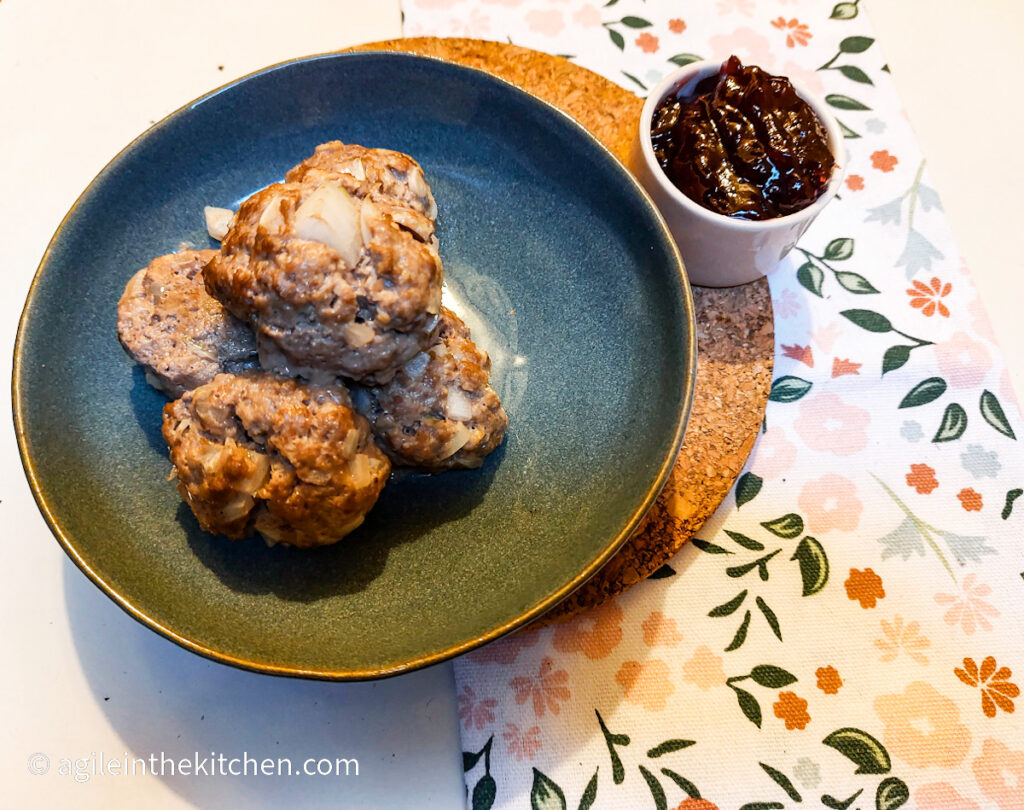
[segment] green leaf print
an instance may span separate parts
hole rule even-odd
[[[774,665],[758,665],[751,670],[749,677],[758,684],[766,688],[773,689],[779,689],[797,682],[798,679],[793,674],[782,668]]]
[[[839,312],[840,314],[861,328],[874,333],[884,333],[894,331],[891,322],[884,316],[873,311],[860,309],[852,309]]]
[[[844,138],[849,139],[856,139],[862,137],[862,136],[837,119],[837,123],[839,124],[840,130]]]
[[[825,97],[827,103],[838,109],[853,111],[870,111],[871,108],[859,101],[851,97],[840,94],[830,94]]]
[[[665,792],[657,778],[648,770],[643,765],[638,766],[641,774],[647,783],[655,803],[656,810],[667,810],[668,806]]]
[[[676,574],[675,570],[667,564],[664,564],[654,572],[647,578],[653,580],[671,577]]]
[[[840,43],[839,50],[844,53],[851,54],[861,53],[867,50],[874,42],[873,38],[858,36],[853,36],[843,39]]]
[[[648,758],[657,758],[669,753],[679,751],[696,744],[696,741],[683,739],[670,739],[648,750],[647,755]]]
[[[859,274],[847,271],[837,271],[835,274],[837,280],[843,288],[852,293],[857,294],[878,294],[880,291],[873,287],[868,280]]]
[[[642,90],[646,91],[648,89],[646,85],[642,82],[635,76],[623,70],[621,71],[622,75],[629,79],[635,84]]]
[[[853,803],[863,792],[862,788],[845,800],[840,800],[836,799],[830,795],[826,794],[821,797],[821,803],[832,810],[847,810]]]
[[[745,804],[739,810],[784,810],[785,805],[779,802],[771,801],[767,802],[753,802]]]
[[[881,742],[863,730],[851,727],[835,730],[823,740],[823,744],[836,750],[852,762],[857,765],[856,774],[885,774],[891,770],[891,761],[887,751]]]
[[[558,785],[537,769],[533,767],[533,783],[530,796],[531,802],[531,810],[566,810],[567,805],[563,791]]]
[[[1024,489],[1016,488],[1006,492],[1005,502],[1001,515],[1003,520],[1007,520],[1012,513],[1014,502],[1024,493]]]
[[[577,810],[588,810],[593,804],[596,799],[598,786],[598,767],[595,772],[584,791]]]
[[[783,640],[780,626],[777,616],[774,612],[760,596],[757,596],[755,602],[757,606],[764,616],[771,629],[780,642]]]
[[[771,401],[787,403],[796,401],[806,395],[812,386],[811,382],[795,376],[787,375],[773,381],[769,397]]]
[[[494,778],[489,774],[485,774],[476,784],[473,790],[471,806],[472,810],[490,810],[495,800],[497,787]]]
[[[736,500],[737,508],[741,507],[752,500],[761,490],[763,483],[763,479],[755,474],[748,471],[741,476],[738,481],[736,487]]]
[[[910,796],[908,787],[900,778],[890,777],[882,781],[877,788],[876,797],[876,810],[894,810],[902,806],[908,801]]]
[[[688,779],[672,770],[666,768],[662,768],[661,773],[670,779],[678,786],[691,798],[699,800],[702,796],[695,784]]]
[[[732,554],[733,552],[722,547],[695,537],[689,541],[695,546],[703,552],[711,554]]]
[[[858,13],[858,6],[859,0],[853,0],[853,2],[841,2],[835,5],[830,16],[831,19],[847,20],[855,18]]]
[[[744,642],[746,638],[751,618],[751,613],[748,609],[740,626],[737,630],[731,643],[725,649],[726,652],[732,651],[739,648]]]
[[[901,345],[896,345],[889,348],[883,355],[882,370],[882,375],[900,368],[908,362],[913,346]]]
[[[947,389],[947,383],[941,377],[932,377],[924,380],[913,387],[901,401],[898,408],[903,409],[929,404],[943,395]]]
[[[612,767],[613,782],[617,785],[623,782],[625,777],[625,773],[623,765],[618,755],[615,747],[629,745],[630,739],[628,735],[620,734],[612,734],[608,729],[599,712],[595,708],[595,713],[599,722],[600,727],[605,739],[610,756]]]
[[[945,410],[940,427],[931,442],[936,443],[942,443],[959,439],[965,431],[967,426],[967,415],[963,407],[956,403],[950,403]]]
[[[777,549],[771,553],[746,564],[732,567],[726,569],[727,576],[734,578],[742,577],[756,568],[759,570],[759,575],[762,581],[767,581],[769,578],[767,563],[782,549]]]
[[[730,615],[738,609],[748,594],[748,590],[744,590],[732,599],[712,609],[708,614],[709,617],[722,617]]]
[[[635,16],[625,16],[619,21],[628,27],[636,29],[651,27],[652,23],[645,19]]]
[[[473,768],[482,757],[486,757],[485,762],[485,771],[489,773],[489,755],[493,742],[493,734],[478,752],[463,752],[463,762],[464,772],[467,772]]]
[[[765,546],[761,543],[740,533],[727,530],[724,532],[735,542],[744,548],[757,551],[764,550]]]
[[[980,410],[983,417],[987,423],[999,432],[1012,439],[1016,438],[1014,433],[996,396],[988,390],[984,390],[980,399]]]
[[[759,766],[771,777],[773,781],[781,787],[794,802],[802,802],[802,798],[790,779],[782,772],[762,762],[758,762]]]
[[[680,66],[685,66],[696,62],[703,61],[703,58],[695,54],[687,53],[680,53],[668,58],[668,61]]]
[[[804,529],[804,522],[800,515],[793,513],[789,513],[779,518],[769,521],[763,522],[759,524],[772,533],[781,538],[788,539],[794,539],[800,535]]]
[[[611,40],[616,47],[620,50],[624,50],[625,42],[624,38],[621,33],[608,27],[608,33]]]
[[[824,272],[813,263],[809,261],[801,265],[797,272],[797,280],[803,287],[819,297],[823,297],[822,291],[822,287],[824,280]]]
[[[873,85],[872,81],[864,71],[858,67],[851,65],[840,65],[837,69],[847,78],[853,81],[864,84]]]
[[[730,686],[736,694],[739,705],[745,716],[755,725],[760,729],[762,722],[762,715],[760,705],[754,696],[744,690],[734,686]]]
[[[829,575],[829,563],[823,547],[815,538],[808,536],[802,539],[793,555],[790,559],[798,562],[802,581],[802,596],[806,597],[815,595],[822,590],[827,583]]]
[[[854,239],[847,237],[834,239],[825,247],[824,258],[830,260],[837,261],[849,259],[854,254]]]

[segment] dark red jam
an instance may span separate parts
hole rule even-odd
[[[709,210],[741,219],[762,220],[787,215],[805,208],[823,193],[835,165],[824,127],[810,106],[799,97],[786,77],[773,76],[755,66],[744,67],[736,56],[731,56],[718,73],[701,80],[690,94],[672,93],[657,106],[652,120],[652,143],[657,160],[672,183],[691,199]]]

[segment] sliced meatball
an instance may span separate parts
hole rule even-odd
[[[507,416],[496,393],[489,384],[490,357],[472,342],[469,330],[455,314],[443,307],[441,325],[435,344],[409,361],[387,384],[353,389],[353,399],[358,410],[368,418],[378,442],[395,463],[436,471],[457,468],[474,468],[481,465],[484,457],[501,444],[507,424]]]
[[[245,323],[235,317],[207,292],[202,275],[204,265],[218,253],[214,250],[186,251],[158,257],[129,280],[118,306],[118,336],[126,352],[145,369],[147,380],[155,387],[173,397],[210,381],[219,373],[257,367],[257,349],[255,337]]]
[[[433,341],[439,318],[443,268],[435,245],[419,240],[372,200],[354,196],[333,179],[316,183],[276,183],[254,194],[241,205],[220,249],[203,273],[208,290],[238,317],[246,319],[257,333],[263,367],[281,373],[324,382],[337,375],[380,383]]]
[[[341,386],[313,386],[259,371],[238,375],[223,374],[165,406],[162,432],[169,449],[179,492],[205,530],[238,539],[256,530],[270,541],[306,548],[334,543],[359,526],[376,501],[390,473],[390,462],[374,443],[367,421],[353,410],[347,390]]]

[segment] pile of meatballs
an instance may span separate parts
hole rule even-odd
[[[127,353],[143,367],[148,382],[174,399],[163,408],[163,431],[179,492],[205,530],[237,539],[258,532],[269,542],[308,548],[334,543],[359,526],[376,501],[395,464],[431,472],[476,467],[502,442],[508,419],[490,382],[490,357],[472,342],[468,328],[442,302],[443,270],[435,234],[436,204],[419,163],[403,153],[330,141],[286,174],[285,179],[253,194],[236,211],[206,209],[209,234],[221,242],[219,250],[185,250],[157,258],[131,278],[118,305],[118,336]]]

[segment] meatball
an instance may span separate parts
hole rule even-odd
[[[192,510],[203,529],[238,539],[256,530],[268,540],[306,548],[334,543],[359,526],[378,498],[390,471],[390,462],[374,443],[366,420],[352,409],[348,392],[341,386],[315,386],[261,372],[238,375],[222,374],[164,407],[163,436],[168,445],[179,492]]]
[[[368,418],[378,442],[395,463],[436,471],[457,468],[474,468],[481,465],[484,457],[501,444],[507,424],[507,417],[498,396],[489,384],[490,362],[489,356],[472,342],[469,330],[455,314],[446,308],[442,308],[441,326],[435,344],[409,361],[387,384],[353,389],[353,396],[357,409]]]
[[[207,289],[238,317],[246,319],[256,331],[263,367],[287,375],[300,375],[314,381],[326,381],[337,375],[374,382],[386,382],[403,364],[431,344],[438,324],[443,270],[435,244],[422,241],[369,198],[355,197],[334,179],[315,182],[274,184],[256,193],[241,205],[232,225],[204,273]]]
[[[145,369],[147,380],[155,387],[173,397],[179,397],[186,391],[208,382],[221,372],[242,370],[257,366],[257,350],[255,338],[244,322],[237,319],[206,291],[202,275],[203,266],[217,253],[213,250],[185,251],[156,258],[130,279],[119,302],[117,328],[120,341],[126,352]]]
[[[313,154],[288,172],[285,177],[286,182],[321,182],[325,180],[337,181],[354,196],[369,199],[389,213],[395,221],[427,242],[434,238],[434,221],[437,215],[437,207],[420,165],[410,155],[386,149],[371,149],[358,145],[332,141],[318,146]]]

